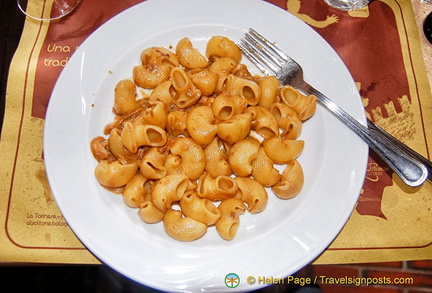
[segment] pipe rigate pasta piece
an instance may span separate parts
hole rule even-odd
[[[284,139],[276,137],[272,137],[263,141],[262,145],[266,153],[270,159],[274,162],[278,164],[286,164],[295,159],[300,155],[303,150],[304,146],[304,140],[298,140]]]
[[[134,67],[133,70],[133,79],[136,84],[141,87],[147,89],[154,89],[158,85],[165,81],[170,77],[171,69],[179,65],[179,63],[176,55],[170,51],[164,48],[158,47],[153,47],[146,49],[142,52],[140,57],[142,64]]]
[[[261,94],[261,89],[259,85],[255,81],[243,78],[230,74],[226,81],[226,89],[229,94],[233,95],[237,95],[243,97],[247,101],[248,105],[254,106],[258,104],[260,100]]]
[[[205,161],[204,150],[192,139],[188,137],[180,137],[176,138],[173,144],[170,149],[170,152],[181,157],[181,168],[186,175],[193,181],[198,179],[203,174],[205,167]]]
[[[111,132],[108,139],[108,143],[109,149],[112,155],[117,158],[120,162],[125,163],[129,162],[136,161],[136,154],[131,153],[124,145],[122,142],[121,137],[121,133],[120,129],[116,128],[114,128]]]
[[[146,49],[145,49],[141,52],[140,57],[141,63],[144,65],[153,66],[162,64],[171,67],[171,68],[179,66],[179,62],[178,58],[175,53],[163,47],[151,47]]]
[[[206,160],[205,161],[205,171],[209,174],[214,178],[221,175],[229,176],[233,174],[228,162],[228,152],[226,147],[222,140],[216,136],[209,145],[205,146],[204,152]]]
[[[127,184],[134,176],[138,170],[138,166],[137,162],[133,162],[124,164],[118,161],[110,162],[105,160],[101,160],[98,164],[95,169],[95,176],[98,182],[103,186],[112,188],[121,187]]]
[[[251,128],[263,137],[266,138],[275,137],[279,136],[279,125],[276,119],[272,113],[267,109],[263,107],[259,106],[251,106],[246,109],[245,112],[251,114],[251,118],[252,120],[251,124]]]
[[[184,174],[172,174],[164,177],[157,182],[152,192],[151,198],[153,203],[159,210],[164,211],[171,208],[173,203],[179,201],[189,188],[189,181],[188,177]]]
[[[165,81],[169,78],[171,69],[170,67],[166,66],[159,65],[151,67],[143,65],[139,65],[134,67],[133,72],[133,76],[134,82],[142,88],[151,89],[155,88],[159,84],[164,81]]]
[[[178,42],[176,48],[176,54],[181,65],[189,69],[200,69],[204,68],[208,66],[208,61],[197,49],[193,47],[192,43],[189,38],[185,37]]]
[[[234,197],[236,196],[238,189],[237,182],[232,178],[228,176],[221,175],[215,178],[211,177],[208,173],[204,173],[200,178],[198,185],[197,193],[200,197],[208,199],[214,201],[218,201]]]
[[[242,200],[236,198],[233,198],[222,201],[218,208],[220,211],[221,215],[219,219],[215,224],[217,232],[223,239],[228,240],[232,240],[236,235],[240,222],[239,216],[245,213],[246,207]]]
[[[149,179],[161,179],[167,175],[167,171],[165,167],[165,157],[160,151],[157,147],[151,147],[143,156],[140,161],[140,171],[143,177]]]
[[[176,174],[183,173],[183,171],[181,167],[182,162],[182,158],[180,156],[172,154],[173,153],[168,153],[165,158],[164,167],[167,173],[167,175],[172,174]]]
[[[143,177],[139,172],[125,185],[122,195],[124,201],[126,205],[132,208],[138,208],[145,201],[145,197],[148,191],[146,188],[146,183],[147,179]]]
[[[236,177],[235,180],[237,183],[240,195],[241,200],[247,205],[247,209],[251,214],[257,213],[262,211],[266,208],[268,200],[268,196],[267,192],[263,186],[258,182],[249,177]]]
[[[121,132],[121,139],[124,146],[132,153],[136,153],[139,147],[144,146],[163,146],[167,141],[167,136],[165,130],[157,126],[151,125],[135,125],[130,122],[125,122],[123,128]]]
[[[236,67],[238,63],[233,59],[232,58],[222,57],[223,58],[219,58],[212,63],[211,64],[209,70],[210,72],[215,73],[219,75],[223,75],[228,76]]]
[[[183,109],[195,105],[201,97],[201,92],[192,81],[190,77],[187,73],[184,68],[178,67],[174,67],[171,72],[171,77],[172,85],[176,92],[175,104],[181,109]]]
[[[306,96],[302,94],[297,90],[291,86],[284,86],[281,90],[281,98],[284,103],[288,106],[294,109],[298,115],[299,118],[303,121],[308,119],[315,113],[316,109],[316,98],[314,95],[310,95]]]
[[[221,139],[229,144],[233,144],[245,139],[250,133],[252,120],[252,116],[246,113],[242,113],[236,115],[232,118],[219,123],[218,125],[218,130],[217,134]]]
[[[201,92],[203,96],[208,96],[212,95],[215,91],[218,84],[219,75],[215,73],[211,72],[207,69],[196,69],[190,71],[190,77],[192,81],[197,87]]]
[[[231,40],[229,38],[222,36],[214,36],[210,38],[207,44],[206,51],[206,55],[208,58],[215,57],[225,57],[233,59],[236,63],[240,62],[242,55],[240,48]]]
[[[302,129],[302,122],[295,111],[293,109],[282,103],[275,103],[270,109],[270,111],[274,116],[278,122],[279,128],[283,131],[280,135],[281,137],[291,139],[296,139],[300,136]]]
[[[218,129],[217,125],[215,125],[215,120],[212,109],[208,106],[197,106],[190,111],[187,118],[187,130],[189,134],[196,143],[203,147],[207,146],[213,139],[217,133]]]
[[[144,110],[134,119],[133,124],[138,125],[152,125],[157,126],[165,130],[167,123],[167,110],[165,104],[159,101],[151,101],[146,109]]]
[[[165,104],[166,105],[170,105],[171,103],[174,99],[174,90],[172,87],[172,83],[169,79],[157,85],[152,91],[149,98],[149,101],[159,101]]]
[[[243,113],[247,106],[247,101],[241,97],[237,95],[230,95],[224,92],[220,94],[214,99],[212,104],[212,108],[215,118],[224,121],[232,118],[237,114]]]
[[[189,136],[189,134],[187,131],[187,119],[188,113],[184,111],[176,110],[178,111],[172,111],[168,113],[167,118],[167,125],[166,129],[169,134],[174,137],[181,136]]]
[[[215,90],[215,94],[220,94],[224,92],[225,90],[225,84],[228,77],[237,65],[237,62],[230,58],[219,58],[210,65],[209,71],[218,75],[218,78]]]
[[[284,199],[289,199],[294,197],[298,195],[303,188],[304,180],[304,175],[303,170],[300,164],[296,159],[287,164],[282,174],[282,177],[279,183],[275,185],[271,188],[277,197]]]
[[[234,144],[230,151],[229,150],[228,160],[231,168],[236,175],[245,177],[250,175],[252,172],[252,162],[257,158],[260,147],[260,142],[253,138],[247,138]]]
[[[267,187],[272,186],[278,183],[281,177],[278,170],[274,167],[274,163],[268,156],[265,151],[263,147],[260,147],[257,158],[252,162],[252,174],[251,172],[252,177],[262,185]]]
[[[179,203],[181,210],[184,215],[204,224],[208,226],[215,224],[220,217],[220,212],[218,208],[209,200],[198,196],[197,193],[189,193],[191,194],[186,194],[181,198]]]
[[[109,155],[107,148],[107,144],[108,144],[107,140],[103,137],[102,136],[98,136],[94,138],[93,138],[90,144],[91,151],[95,159],[99,162],[99,161],[108,159]]]
[[[275,76],[265,76],[263,77],[258,79],[257,82],[261,89],[261,96],[258,105],[263,107],[267,109],[270,109],[272,105],[276,103],[278,101],[278,97],[280,84],[278,80]]]
[[[167,234],[173,238],[177,240],[184,241],[191,241],[196,240],[202,237],[207,231],[207,225],[197,221],[189,217],[183,217],[181,211],[169,209],[165,214],[163,221],[164,227]]]
[[[131,80],[125,79],[118,82],[115,88],[114,93],[114,110],[116,114],[122,115],[126,113],[134,110],[140,107],[140,105],[136,99],[137,95],[136,90],[136,86]]]
[[[138,214],[143,222],[151,224],[159,222],[163,220],[165,213],[161,211],[150,201],[146,201],[141,204],[139,209]]]

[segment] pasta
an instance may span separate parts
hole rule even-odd
[[[193,219],[208,226],[214,225],[220,217],[220,212],[218,208],[213,204],[213,202],[207,199],[199,197],[196,193],[192,193],[182,197],[179,204],[184,215]]]
[[[171,208],[172,203],[179,201],[186,192],[189,186],[188,181],[188,177],[183,174],[172,174],[166,176],[159,180],[152,191],[151,198],[156,208],[164,212]]]
[[[274,166],[274,161],[269,158],[265,151],[263,147],[260,147],[256,159],[252,163],[252,170],[251,174],[253,178],[257,181],[263,186],[267,187],[272,186],[278,183],[281,177],[278,170]]]
[[[211,72],[207,69],[199,69],[195,70],[191,70],[190,73],[190,77],[192,81],[197,87],[201,92],[203,96],[208,96],[212,95],[215,91],[218,85],[219,78],[218,74]]]
[[[138,169],[138,165],[136,162],[128,163],[124,164],[119,161],[110,162],[106,160],[101,160],[98,164],[95,169],[95,176],[98,182],[103,186],[113,188],[125,186],[135,175]]]
[[[280,85],[280,84],[276,77],[274,76],[266,76],[257,80],[257,84],[260,86],[261,92],[261,97],[259,102],[258,105],[267,109],[269,109],[277,102],[278,98],[278,93]]]
[[[157,85],[151,93],[149,99],[149,101],[159,101],[163,103],[165,105],[169,105],[174,99],[174,91],[172,88],[172,82],[169,80],[166,81],[161,83]]]
[[[280,135],[281,137],[291,139],[296,139],[300,136],[302,129],[302,122],[295,111],[293,109],[282,103],[276,103],[271,106],[270,110],[278,122],[279,128],[283,131]]]
[[[121,162],[125,162],[134,161],[136,157],[136,155],[132,153],[126,148],[121,139],[121,133],[119,129],[117,128],[113,128],[109,136],[108,142],[108,146],[111,153],[115,157]],[[105,158],[108,158],[108,154],[107,152]]]
[[[258,84],[254,81],[236,76],[236,75],[231,74],[227,77],[226,84],[226,89],[229,94],[239,96],[245,99],[248,105],[254,106],[258,104],[260,100],[261,94],[261,89]]]
[[[203,55],[186,36],[177,42],[174,52],[163,47],[150,47],[141,52],[138,65],[132,68],[130,78],[120,80],[115,86],[113,96],[113,112],[116,118],[104,128],[104,136],[96,136],[90,143],[90,149],[97,162],[94,172],[95,177],[101,186],[121,195],[124,203],[129,207],[136,210],[139,217],[144,223],[151,224],[162,223],[166,233],[174,239],[181,241],[194,241],[204,236],[210,227],[214,228],[222,239],[229,241],[234,239],[238,231],[241,216],[245,213],[256,214],[266,210],[270,191],[278,198],[286,200],[297,196],[304,186],[304,173],[298,159],[304,148],[305,141],[300,139],[303,122],[312,117],[316,108],[316,96],[306,96],[289,86],[281,86],[275,76],[252,76],[247,67],[241,63],[241,51],[233,41],[223,36],[214,36],[209,39]],[[286,166],[280,173],[277,165]]]
[[[223,93],[215,97],[212,103],[212,109],[215,117],[219,120],[226,121],[224,120],[232,119],[236,115],[242,113],[246,109],[247,105],[247,101],[239,96],[235,95],[230,95]]]
[[[137,173],[125,186],[125,187],[122,193],[123,199],[126,205],[127,205],[132,208],[138,208],[145,201],[145,197],[148,191],[145,184],[146,180],[140,173]]]
[[[139,169],[143,177],[147,179],[160,179],[166,176],[167,172],[165,166],[165,156],[160,152],[158,148],[152,147],[145,153],[140,161]]]
[[[208,199],[214,201],[218,201],[235,197],[238,191],[238,186],[236,181],[232,178],[228,176],[222,175],[218,176],[215,178],[206,173],[201,176],[198,186],[197,193],[200,197]]]
[[[304,180],[304,176],[303,171],[301,166],[297,160],[292,160],[294,161],[289,162],[284,170],[282,174],[282,178],[279,183],[273,186],[272,189],[276,195],[280,198],[287,199],[295,197],[301,190],[303,186]]]
[[[137,125],[130,122],[126,122],[121,132],[121,140],[124,146],[132,153],[137,153],[139,147],[146,146],[161,146],[165,144],[167,140],[167,136],[165,130],[157,126],[153,125]]]
[[[143,221],[150,224],[156,223],[162,221],[165,215],[165,213],[156,208],[152,202],[150,201],[146,201],[141,204],[139,209],[138,214],[142,221]]]
[[[215,136],[219,128],[215,124],[215,120],[212,109],[208,106],[199,106],[192,109],[188,114],[186,122],[187,130],[192,139],[196,142],[203,147],[207,146],[211,142]]]
[[[198,49],[193,48],[192,42],[186,37],[179,41],[176,47],[176,54],[178,57],[180,64],[186,68],[191,69],[199,69],[207,67],[208,63],[207,59],[200,53]]]
[[[229,176],[233,173],[230,167],[228,162],[227,149],[224,144],[222,140],[217,136],[211,142],[204,150],[205,160],[205,169],[206,173],[215,178],[221,175]]]
[[[188,137],[182,137],[176,139],[170,149],[170,152],[175,155],[178,155],[181,159],[180,166],[182,173],[186,174],[190,180],[196,180],[203,174],[205,167],[205,161],[204,150],[194,141]]]
[[[252,120],[252,116],[247,113],[242,113],[236,115],[231,119],[218,123],[218,129],[217,134],[221,139],[229,144],[233,144],[242,140],[246,138],[250,133]]]
[[[156,102],[149,102],[149,105],[147,109],[142,111],[134,120],[134,124],[137,125],[141,124],[142,125],[152,125],[157,126],[163,129],[165,129],[167,124],[167,112],[165,104],[159,101],[154,101]]]
[[[175,90],[176,94],[175,103],[178,107],[182,109],[191,106],[195,105],[201,97],[201,92],[192,81],[190,77],[187,73],[184,68],[176,67],[171,70],[171,74],[170,74],[172,82],[172,86]]]
[[[226,240],[232,240],[235,236],[237,232],[240,223],[239,216],[245,213],[246,209],[244,202],[240,199],[235,198],[231,198],[224,201],[220,204],[218,208],[220,211],[221,216],[215,224],[217,231],[222,238]]]
[[[136,85],[131,81],[126,79],[121,81],[116,85],[114,97],[114,110],[116,114],[122,115],[126,113],[134,110],[140,107],[140,104],[136,100]]]
[[[197,239],[203,236],[207,231],[207,225],[195,220],[190,217],[183,217],[181,211],[169,209],[165,214],[163,220],[164,227],[167,234],[173,238],[182,241],[192,241]]]
[[[175,54],[164,48],[159,48],[153,47],[147,49],[142,52],[140,58],[142,64],[138,65],[133,68],[133,79],[136,85],[146,89],[152,89],[169,78],[172,67],[178,66],[179,62]]]
[[[252,162],[257,158],[259,149],[260,149],[260,145],[259,141],[253,138],[247,138],[238,142],[230,149],[228,159],[231,168],[237,176],[249,176],[252,171]]]
[[[266,138],[275,137],[279,135],[279,123],[271,112],[265,108],[260,106],[251,106],[246,109],[244,113],[250,113],[252,120],[251,125],[253,130],[254,130],[263,137]]]
[[[278,164],[286,164],[297,158],[301,153],[304,147],[304,140],[295,140],[285,139],[274,137],[263,140],[262,145],[266,153],[272,161]]]
[[[281,98],[283,102],[294,110],[302,121],[309,119],[315,112],[316,108],[316,97],[313,95],[306,96],[302,94],[291,86],[288,85],[281,88]]]
[[[206,49],[206,55],[209,59],[213,56],[221,57],[225,57],[233,59],[236,63],[240,62],[242,56],[241,51],[237,45],[233,41],[226,37],[222,36],[212,36],[208,42]]]
[[[241,200],[247,205],[247,210],[251,213],[256,213],[260,212],[264,210],[267,204],[268,199],[268,195],[266,191],[263,186],[257,181],[249,177],[236,177],[235,180],[237,182]]]

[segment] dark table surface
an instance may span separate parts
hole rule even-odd
[[[11,61],[19,42],[23,28],[25,18],[17,8],[15,0],[2,0],[0,3],[0,71],[0,87],[1,85],[0,94],[0,129],[2,129],[4,112],[8,73]]]

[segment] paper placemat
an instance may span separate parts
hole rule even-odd
[[[111,17],[129,7],[142,1],[93,0],[83,1],[75,12],[61,21],[53,22],[39,22],[27,19],[21,41],[11,64],[7,89],[5,115],[0,146],[0,219],[3,225],[0,230],[0,262],[72,263],[93,264],[99,262],[80,242],[68,226],[57,207],[51,193],[44,169],[42,144],[45,112],[54,83],[70,57],[86,37]],[[430,157],[432,128],[425,128],[431,124],[431,93],[423,58],[413,9],[409,1],[395,0],[374,1],[365,9],[348,13],[328,7],[323,0],[295,0],[281,1],[268,1],[295,15],[312,27],[332,45],[347,65],[358,85],[367,115],[389,132],[425,156]],[[432,212],[432,187],[429,182],[418,188],[407,188],[377,156],[371,153],[365,182],[356,207],[343,230],[331,245],[315,262],[320,264],[362,262],[373,262],[416,259],[430,259],[432,255],[432,227],[430,223]]]

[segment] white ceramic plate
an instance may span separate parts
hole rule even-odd
[[[271,195],[266,210],[258,215],[243,215],[236,238],[230,242],[222,240],[213,227],[202,239],[184,244],[165,235],[162,224],[148,225],[139,220],[136,210],[126,207],[120,196],[108,192],[99,186],[93,175],[96,163],[90,151],[89,144],[92,138],[102,134],[103,127],[112,120],[113,88],[120,79],[130,77],[132,67],[138,62],[140,50],[152,46],[173,46],[183,37],[188,36],[196,47],[203,49],[207,40],[214,35],[223,35],[238,42],[249,26],[275,42],[303,66],[306,80],[320,89],[363,123],[365,119],[362,103],[350,74],[341,60],[331,47],[309,27],[282,9],[263,1],[253,0],[150,0],[137,5],[116,16],[93,33],[78,49],[62,72],[52,94],[46,118],[44,144],[45,161],[50,184],[58,205],[73,231],[86,247],[101,261],[134,280],[152,287],[168,291],[226,291],[225,278],[230,272],[240,276],[240,284],[234,290],[248,291],[264,286],[258,283],[248,284],[248,276],[282,278],[293,274],[321,254],[342,229],[356,202],[364,179],[368,148],[363,142],[323,108],[319,106],[314,117],[305,123],[302,135],[306,145],[300,160],[305,173],[305,184],[301,194],[294,199],[286,201],[280,200]]]

